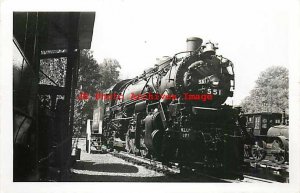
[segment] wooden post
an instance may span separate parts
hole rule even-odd
[[[69,18],[68,35],[69,33],[68,39],[68,43],[67,66],[66,72],[65,91],[65,100],[66,108],[65,110],[68,118],[66,127],[67,129],[67,136],[65,136],[69,139],[64,148],[66,164],[65,169],[67,170],[70,168],[71,164],[72,142],[74,114],[74,102],[75,88],[77,80],[76,72],[78,64],[79,57],[78,56],[79,52],[78,41],[78,35],[79,13],[70,13]],[[63,178],[68,178],[68,176],[63,175],[61,180],[66,180]],[[75,34],[76,35],[71,35],[71,34]]]

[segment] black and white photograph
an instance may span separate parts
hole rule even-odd
[[[243,1],[231,0],[198,1],[194,0],[182,1],[107,0],[91,1],[61,1],[28,3],[11,0],[1,0],[0,4],[1,12],[1,82],[1,120],[1,175],[0,192],[60,192],[89,192],[93,191],[126,192],[300,192],[299,163],[299,113],[300,107],[299,40],[300,2],[295,0],[286,1],[280,0]]]

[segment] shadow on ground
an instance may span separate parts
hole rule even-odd
[[[138,168],[134,166],[124,164],[112,163],[105,163],[101,164],[93,162],[81,161],[77,161],[73,168],[73,169],[84,170],[95,171],[99,172],[103,172],[122,173],[136,173],[138,172]]]
[[[73,173],[71,178],[70,181],[77,182],[174,182],[174,178],[173,180],[169,179],[165,176],[153,177],[139,177],[121,176],[102,175],[91,175],[79,174],[75,174]]]
[[[185,178],[178,174],[171,175],[165,176],[146,176],[142,177],[138,176],[134,176],[139,172],[139,169],[135,166],[125,164],[113,163],[94,163],[96,162],[85,160],[87,161],[79,161],[74,165],[73,169],[83,171],[83,173],[73,172],[70,177],[69,181],[72,182],[213,182],[206,179],[193,178],[189,177]],[[105,172],[101,175],[96,175],[90,172]],[[132,174],[132,176],[125,176],[122,174]],[[107,172],[107,174],[104,173]]]
[[[73,169],[77,170],[84,171],[83,173],[72,173],[69,181],[78,182],[154,182],[169,181],[169,180],[166,176],[148,177],[126,176],[122,176],[122,174],[126,174],[125,173],[134,175],[135,174],[139,172],[139,169],[135,166],[123,164],[115,163],[96,163],[92,161],[77,161],[73,167]],[[108,175],[93,175],[88,172],[106,172],[111,174]],[[115,175],[110,175],[112,174],[110,173],[115,173]]]

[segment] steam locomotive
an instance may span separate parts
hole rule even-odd
[[[235,85],[234,80],[233,62],[220,55],[216,55],[217,45],[211,42],[204,43],[201,38],[192,37],[187,39],[187,51],[178,53],[171,57],[164,57],[152,68],[145,71],[138,77],[121,81],[113,86],[104,93],[99,93],[98,109],[99,122],[94,122],[93,127],[100,128],[107,144],[117,139],[125,144],[125,148],[128,152],[161,161],[166,165],[176,162],[183,168],[187,166],[198,168],[211,168],[225,174],[241,175],[241,165],[243,161],[243,146],[241,130],[238,120],[240,110],[224,104],[228,97],[232,97]]]
[[[244,115],[247,121],[246,127],[253,139],[244,145],[244,150],[245,158],[254,158],[254,160],[258,162],[265,159],[272,161],[278,164],[282,164],[288,161],[289,155],[289,129],[288,120],[284,110],[283,113],[274,113],[266,112],[247,114]]]

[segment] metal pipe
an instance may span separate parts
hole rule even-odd
[[[126,120],[134,118],[135,117],[128,117],[126,118],[120,118],[112,119],[112,121]]]

